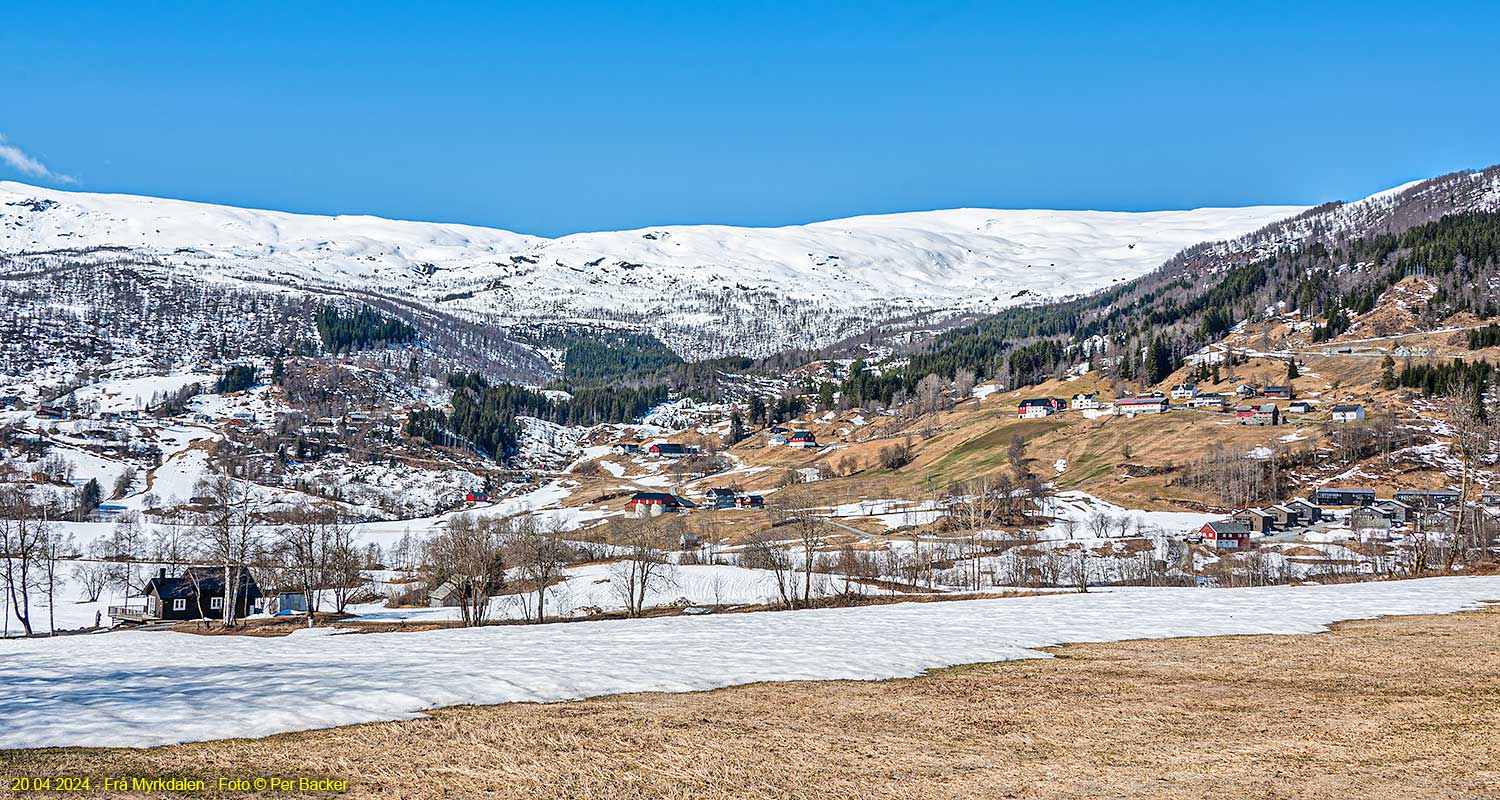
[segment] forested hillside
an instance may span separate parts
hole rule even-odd
[[[1486,320],[1500,312],[1500,211],[1458,211],[1397,231],[1361,236],[1332,235],[1330,223],[1309,222],[1319,215],[1334,217],[1344,210],[1333,204],[1292,221],[1319,232],[1300,244],[1289,245],[1248,261],[1227,251],[1216,263],[1203,260],[1213,248],[1195,248],[1195,255],[1176,259],[1150,275],[1101,293],[1071,301],[1010,309],[941,335],[895,370],[851,375],[842,388],[854,404],[887,403],[913,391],[926,374],[995,379],[1006,385],[1037,383],[1085,359],[1117,379],[1153,385],[1181,366],[1185,356],[1219,339],[1236,324],[1279,313],[1314,322],[1312,341],[1327,341],[1348,329],[1351,316],[1370,311],[1381,294],[1407,276],[1422,275],[1437,288],[1423,309],[1429,326],[1463,310]],[[1422,218],[1419,212],[1396,206],[1381,216],[1383,227],[1395,226],[1394,220]],[[1422,214],[1434,213],[1429,193],[1418,187],[1407,191],[1420,200]],[[1476,175],[1495,178],[1500,169],[1492,168]],[[1277,237],[1285,235],[1287,223],[1273,231]]]

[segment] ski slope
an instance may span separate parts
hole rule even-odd
[[[232,737],[260,737],[282,732],[419,716],[423,710],[454,705],[527,701],[548,702],[627,692],[683,692],[770,680],[888,679],[955,664],[1046,657],[1036,649],[1064,643],[1193,636],[1317,633],[1333,622],[1387,615],[1452,613],[1500,598],[1500,577],[1454,577],[1373,583],[1244,589],[1138,588],[1006,599],[902,604],[868,607],[342,636],[323,628],[278,639],[136,632],[0,642],[0,749],[57,746],[144,746]]]

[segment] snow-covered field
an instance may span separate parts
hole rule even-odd
[[[402,633],[339,635],[330,630],[300,632],[278,639],[136,632],[0,642],[0,748],[83,745],[140,746],[280,732],[417,716],[426,709],[460,704],[563,700],[625,692],[700,690],[766,680],[886,679],[955,664],[1044,657],[1036,648],[1071,642],[1266,633],[1315,633],[1336,621],[1396,614],[1452,613],[1500,598],[1500,577],[1456,577],[1379,583],[1224,590],[1154,588],[992,600],[901,604],[872,607]]]

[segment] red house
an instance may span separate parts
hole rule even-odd
[[[1244,549],[1248,547],[1250,532],[1250,528],[1245,523],[1232,520],[1220,520],[1207,523],[1200,528],[1199,533],[1206,545],[1221,549]]]
[[[794,447],[818,447],[814,434],[807,430],[796,430],[787,438],[787,445]]]
[[[487,502],[488,498],[487,492],[480,491],[482,492],[468,492],[465,496],[465,501],[470,503],[481,502]]]

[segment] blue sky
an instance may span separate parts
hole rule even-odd
[[[150,194],[266,208],[464,222],[542,234],[672,223],[788,224],[855,214],[965,206],[1145,209],[1351,199],[1418,177],[1500,162],[1498,6],[1455,3],[1441,11],[1397,3],[1255,4],[1254,10],[1225,11],[1213,4],[881,3],[268,3],[11,4],[0,32],[0,177],[84,190]]]

